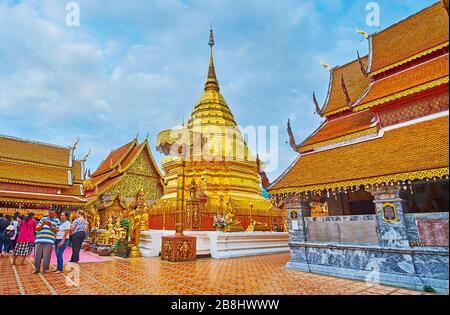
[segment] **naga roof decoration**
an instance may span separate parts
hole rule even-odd
[[[422,180],[428,178],[449,176],[449,141],[448,116],[439,118],[384,132],[374,139],[311,154],[301,154],[297,161],[278,179],[269,188],[270,194],[278,194],[294,192],[300,192],[329,189],[339,189],[354,186],[388,183],[395,181]],[[408,150],[398,150],[407,146]]]
[[[287,130],[289,137],[289,142],[291,147],[294,151],[298,151],[297,150],[298,145],[296,144],[295,137],[292,130],[290,119],[288,119],[287,126]]]
[[[429,7],[382,31],[371,36],[371,52],[370,77],[388,70],[394,68],[448,46],[449,44],[449,17],[447,12],[440,2]]]
[[[370,81],[361,71],[361,61],[364,65],[368,63],[368,56],[353,61],[345,65],[332,69],[330,73],[330,81],[327,99],[321,113],[322,115],[327,117],[349,110],[349,100],[357,100],[364,92],[368,88]]]
[[[323,116],[322,113],[322,109],[321,109],[316,97],[315,92],[313,92],[313,102],[315,106],[315,110],[316,114],[322,117]]]

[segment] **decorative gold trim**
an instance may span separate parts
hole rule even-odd
[[[0,157],[0,161],[2,161],[8,163],[13,163],[17,164],[33,166],[37,166],[45,168],[57,169],[64,170],[70,170],[71,168],[68,164],[67,167],[53,165],[49,164],[33,162],[26,161],[22,160],[10,159],[8,158]]]
[[[349,140],[351,140],[371,134],[376,134],[378,128],[374,127],[368,129],[350,134],[332,139],[330,140],[320,142],[299,148],[300,149],[300,153],[311,150],[315,148],[324,146],[341,142]]]
[[[369,76],[372,77],[383,72],[387,71],[402,65],[419,58],[432,53],[436,51],[445,47],[449,46],[449,42],[448,41],[444,43],[436,46],[424,51],[419,53],[400,61],[390,65],[382,68],[373,72],[369,73]]]
[[[10,180],[11,179],[0,178],[0,182],[2,182],[14,184],[20,184],[34,186],[38,186],[56,188],[67,188],[65,189],[72,187],[69,185],[51,184],[40,183],[24,181]]]
[[[351,110],[352,109],[347,106],[343,106],[345,107],[342,107],[338,109],[327,113],[323,113],[323,116],[326,117],[327,117],[338,114],[347,110]]]
[[[85,203],[81,202],[73,202],[53,201],[40,200],[26,199],[19,199],[6,197],[2,197],[1,199],[0,197],[0,201],[7,202],[11,202],[24,203],[28,204],[31,203],[38,204],[57,205],[66,205],[81,206],[85,206]]]
[[[368,185],[385,184],[398,181],[421,180],[429,178],[437,177],[441,178],[449,175],[449,167],[443,168],[403,173],[393,175],[389,175],[371,178],[359,179],[345,181],[339,182],[322,184],[300,187],[285,188],[279,189],[269,190],[269,194],[273,195],[289,193],[298,193],[312,191],[317,191],[339,189],[349,187],[358,187],[362,185]]]
[[[445,84],[449,83],[449,76],[448,76],[432,81],[426,83],[388,96],[354,107],[354,111],[361,111],[371,107],[389,102],[395,100],[420,92],[439,86]]]

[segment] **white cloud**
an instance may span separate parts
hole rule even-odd
[[[213,22],[216,34],[215,60],[222,91],[240,125],[278,125],[280,129],[280,169],[269,176],[273,178],[284,170],[296,156],[285,143],[287,118],[291,117],[295,123],[294,130],[298,142],[302,140],[319,125],[320,121],[313,113],[312,92],[316,91],[319,100],[325,99],[328,85],[328,73],[321,69],[317,60],[320,55],[331,64],[343,64],[355,57],[357,48],[364,49],[364,44],[354,31],[354,25],[364,18],[364,9],[358,17],[342,13],[348,2],[340,1],[339,7],[323,2],[287,0],[274,2],[267,0],[229,1],[225,0],[209,1],[156,0],[151,2],[114,0],[108,1],[79,0],[81,11],[81,27],[70,28],[65,25],[65,2],[54,0],[23,0],[21,4],[8,5],[8,1],[0,0],[0,96],[0,132],[68,146],[80,135],[80,157],[90,148],[94,151],[88,166],[93,170],[110,150],[128,141],[140,130],[142,135],[150,131],[152,143],[158,132],[177,124],[190,113],[202,92],[209,54],[207,43],[209,22]]]

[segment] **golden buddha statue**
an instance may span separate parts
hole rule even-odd
[[[107,229],[106,233],[105,237],[106,236],[104,244],[110,244],[113,242],[115,235],[115,226],[113,222],[113,218],[111,214],[108,219]]]
[[[148,212],[148,208],[146,205],[142,211],[141,218],[140,231],[147,231],[149,229],[148,226],[149,215]]]
[[[127,207],[126,215],[124,215],[128,218],[129,234],[129,245],[131,249],[130,257],[140,257],[139,243],[140,241],[140,234],[142,230],[148,230],[148,221],[149,217],[148,210],[148,206],[144,199],[144,190],[140,189],[136,194],[135,200],[129,203]]]
[[[236,217],[232,211],[230,211],[226,214],[225,221],[226,225],[224,231],[225,232],[243,232],[244,230],[242,226],[240,221],[238,221]]]
[[[247,228],[246,232],[266,232],[271,231],[271,228],[265,223],[257,222],[256,220],[252,219],[250,224]]]

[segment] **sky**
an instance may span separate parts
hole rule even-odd
[[[436,2],[436,0],[376,0],[380,8],[380,26],[366,25],[368,0],[241,0],[107,0],[78,0],[80,11],[80,25],[73,27],[66,25],[66,4],[70,1],[54,0],[0,0],[0,134],[65,146],[71,145],[80,137],[76,157],[81,158],[92,149],[86,166],[93,172],[111,150],[131,141],[139,131],[141,142],[149,132],[149,141],[158,165],[164,157],[154,149],[158,132],[174,127],[189,116],[203,91],[209,56],[208,37],[211,22],[215,33],[215,65],[222,92],[239,126],[278,126],[278,167],[268,174],[270,181],[275,180],[298,156],[287,143],[286,123],[290,118],[297,142],[301,142],[320,125],[322,119],[315,114],[311,95],[315,91],[320,104],[325,102],[330,74],[320,66],[321,60],[332,66],[342,65],[356,58],[357,49],[362,55],[368,53],[368,42],[354,30],[358,28],[370,34],[377,32]]]

